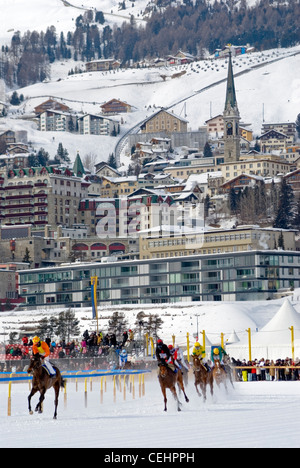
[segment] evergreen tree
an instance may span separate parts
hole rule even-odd
[[[286,181],[284,177],[280,185],[279,194],[279,200],[278,207],[273,227],[277,228],[286,229],[290,228],[293,222],[294,212],[294,198],[293,191],[290,185]]]
[[[230,213],[236,215],[237,213],[238,206],[237,199],[237,195],[235,189],[232,187],[231,186],[229,193],[228,201],[229,205]]]
[[[122,337],[123,331],[127,329],[128,328],[127,321],[124,314],[123,313],[115,312],[112,317],[109,321],[109,327],[116,336],[118,342],[119,341],[120,341]]]
[[[20,103],[20,99],[17,92],[15,90],[12,94],[10,101],[10,104],[16,106],[18,106]]]
[[[117,169],[117,166],[116,159],[113,153],[111,153],[108,159],[108,165],[113,168],[116,169]]]
[[[300,112],[297,116],[296,123],[295,121],[296,125],[296,129],[298,137],[299,139],[300,137]]]
[[[68,163],[70,162],[70,158],[69,158],[67,149],[64,148],[62,144],[63,143],[59,143],[56,155],[56,160],[57,158],[60,162],[64,162]]]
[[[208,157],[212,157],[213,154],[211,148],[210,144],[207,142],[206,141],[204,148],[204,153],[203,153],[205,158]]]

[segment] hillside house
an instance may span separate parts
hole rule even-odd
[[[273,129],[271,129],[259,137],[258,136],[258,140],[260,140],[261,150],[264,153],[271,153],[275,151],[280,151],[284,150],[288,146],[292,145],[293,141],[293,137],[287,135]]]
[[[95,165],[95,172],[98,177],[106,176],[109,177],[117,177],[121,175],[118,170],[115,169],[110,166],[105,162],[101,161]]]
[[[112,58],[110,59],[102,59],[94,60],[90,61],[85,64],[86,70],[86,72],[102,71],[106,71],[119,69],[119,68],[121,64],[118,60]]]
[[[103,114],[108,115],[113,115],[121,113],[128,113],[132,111],[132,106],[125,102],[121,101],[117,99],[111,99],[111,100],[100,106]]]
[[[261,132],[263,134],[271,130],[274,130],[284,134],[293,138],[293,143],[295,138],[296,132],[296,124],[293,122],[284,122],[282,123],[263,123]]]
[[[35,114],[39,115],[45,111],[50,110],[54,110],[62,112],[70,112],[70,108],[67,106],[53,99],[48,99],[48,100],[40,104],[34,108],[34,110]]]
[[[142,133],[155,133],[159,132],[174,133],[187,132],[187,127],[188,121],[170,112],[163,109],[160,110],[142,124],[141,129]]]
[[[195,57],[192,55],[186,52],[179,50],[174,56],[172,55],[168,55],[167,58],[167,64],[170,65],[181,65],[190,63],[194,61],[195,61]]]
[[[263,182],[263,178],[264,177],[251,174],[249,174],[243,173],[245,174],[241,174],[234,178],[223,183],[220,187],[221,192],[226,193],[227,193],[232,189],[236,190],[237,191],[243,189],[247,186],[253,187],[255,185],[260,182]]]

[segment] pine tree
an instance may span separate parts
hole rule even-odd
[[[300,137],[300,112],[297,116],[296,123],[295,121],[296,125],[296,129],[298,136],[299,139]]]
[[[293,213],[294,203],[294,198],[293,191],[290,185],[286,181],[283,177],[280,187],[279,192],[279,202],[277,211],[273,227],[277,228],[286,229],[290,228],[293,222],[294,212]]]

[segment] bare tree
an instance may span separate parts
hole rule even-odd
[[[97,156],[95,153],[91,152],[89,152],[82,158],[82,162],[84,167],[93,173],[94,172],[94,168],[98,157]]]

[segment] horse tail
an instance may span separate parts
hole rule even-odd
[[[61,380],[60,385],[63,389],[65,387],[66,379],[64,379],[61,375]]]

